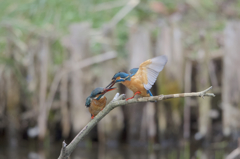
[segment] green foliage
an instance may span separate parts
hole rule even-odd
[[[29,42],[35,40],[37,36],[54,32],[56,35],[55,39],[51,44],[51,58],[54,65],[61,65],[66,58],[66,51],[62,46],[60,40],[62,36],[68,34],[68,28],[70,24],[86,21],[92,24],[93,29],[100,30],[104,24],[108,23],[118,12],[123,6],[116,7],[100,11],[94,11],[102,4],[106,5],[115,1],[105,0],[73,0],[69,1],[65,0],[21,0],[17,1],[11,0],[2,0],[0,3],[0,57],[1,64],[11,67],[15,61],[10,61],[5,56],[8,49],[7,43],[10,38],[14,43],[15,47],[18,47],[19,56],[24,56]],[[129,24],[136,23],[156,23],[159,19],[167,21],[171,15],[177,13],[183,5],[187,6],[184,12],[182,10],[182,19],[177,23],[183,32],[184,38],[184,49],[194,55],[203,47],[203,45],[199,35],[202,30],[205,34],[205,38],[206,44],[205,49],[211,51],[219,48],[219,44],[217,44],[215,34],[217,32],[222,32],[229,17],[239,19],[240,11],[239,9],[240,1],[215,0],[211,1],[205,0],[162,0],[160,1],[167,10],[167,15],[156,13],[151,9],[150,4],[155,0],[141,0],[139,5],[119,22],[114,29],[114,43],[120,58],[127,58],[127,54],[126,43],[128,42]],[[102,44],[95,41],[91,41],[91,51],[94,55],[102,52]],[[154,41],[159,33],[159,28],[154,29],[151,36]]]
[[[41,1],[33,0],[24,0],[16,1],[11,0],[7,1],[0,1],[0,19],[5,20],[20,20],[22,24],[23,22],[27,22],[33,25],[43,28],[48,28],[49,26],[53,26],[58,30],[62,31],[66,31],[69,24],[76,22],[85,21],[90,21],[93,23],[93,27],[101,27],[103,23],[108,22],[119,9],[119,8],[112,9],[99,12],[94,12],[94,7],[100,3],[105,2],[102,0],[101,2],[94,0],[73,0],[69,1],[63,0],[39,0]]]
[[[58,65],[63,63],[66,58],[67,60],[66,54],[64,54],[64,50],[65,51],[62,46],[60,42],[61,41],[55,41],[51,46],[53,62],[54,64]]]
[[[108,23],[121,8],[120,7],[99,11],[94,11],[99,5],[104,3],[107,4],[114,1],[104,0],[99,1],[95,0],[73,0],[69,1],[63,0],[21,0],[17,1],[11,0],[6,1],[0,1],[0,27],[4,24],[10,24],[16,29],[17,27],[23,36],[16,38],[21,38],[24,42],[24,36],[26,39],[26,34],[32,31],[41,30],[53,30],[62,35],[67,34],[69,25],[73,23],[84,21],[92,22],[92,28],[101,28],[103,24]],[[236,17],[240,12],[239,8],[240,4],[238,0],[235,5],[232,1],[228,3],[224,0],[218,1],[217,0],[211,1],[205,0],[201,1],[190,0],[186,1],[182,0],[174,0],[170,1],[166,0],[161,0],[162,4],[166,7],[169,13],[176,11],[179,5],[187,4],[190,8],[187,15],[185,14],[181,23],[179,24],[189,31],[194,32],[194,30],[199,31],[199,27],[195,27],[195,22],[200,21],[206,25],[200,29],[205,29],[210,31],[223,30],[225,19],[224,15],[220,17],[221,12],[219,8],[223,2],[229,4],[221,8],[231,7],[236,10],[237,14]],[[116,34],[116,47],[121,56],[126,57],[126,51],[125,47],[128,37],[128,31],[127,22],[135,18],[139,22],[156,20],[160,16],[153,12],[149,6],[153,0],[142,0],[138,6],[131,12],[117,25],[115,30]],[[54,49],[54,61],[56,64],[60,64],[64,57],[60,42],[56,42],[53,47]],[[0,49],[5,50],[5,42],[2,38],[4,31],[0,28]],[[101,48],[99,44],[92,44],[92,51],[95,53],[99,53]]]

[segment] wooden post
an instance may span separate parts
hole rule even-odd
[[[184,123],[183,130],[183,135],[185,139],[189,139],[190,137],[190,114],[191,116],[190,107],[190,100],[191,100],[190,98],[186,98],[185,100],[184,107],[184,121],[183,125]],[[185,70],[185,76],[184,81],[185,79],[184,86],[184,92],[191,92],[191,86],[192,80],[191,82],[192,74],[192,63],[191,61],[187,61],[186,63]]]
[[[4,66],[0,65],[0,89],[1,87],[0,92],[0,117],[1,119],[4,115],[4,113],[6,109],[6,99],[5,95],[6,97],[5,93],[6,89],[4,77]]]
[[[128,129],[127,135],[128,141],[133,142],[139,142],[139,138],[143,142],[147,141],[147,136],[150,140],[156,136],[156,126],[153,113],[151,112],[155,112],[155,107],[150,103],[138,103],[130,107],[126,107],[127,113],[127,117],[126,121],[128,121],[127,126],[127,131]],[[129,53],[129,69],[139,67],[140,64],[151,57],[150,32],[149,34],[149,32],[146,28],[141,26],[133,25],[130,29]],[[132,91],[128,90],[126,94],[128,98],[133,95]],[[145,108],[146,113],[143,116],[143,111]],[[152,108],[147,108],[149,107],[154,107]],[[152,123],[149,122],[154,122]]]
[[[177,24],[172,24],[172,59],[169,60],[173,62],[174,63],[169,63],[171,64],[166,66],[166,71],[168,72],[172,72],[170,76],[167,78],[171,79],[172,76],[175,84],[176,85],[173,91],[182,91],[183,89],[184,65],[184,55],[182,49],[182,33]],[[174,101],[172,102],[173,106],[172,105],[173,114],[172,112],[174,125],[175,125],[177,130],[179,130],[181,123],[181,114],[180,110],[181,110],[180,104],[180,100],[177,100],[174,104]],[[168,71],[168,69],[170,70],[172,71]]]
[[[7,71],[5,72],[5,76],[6,84],[5,82],[6,94],[6,114],[8,118],[7,117],[6,134],[7,140],[6,147],[7,145],[10,149],[10,151],[14,151],[15,152],[19,150],[15,147],[17,147],[19,143],[18,139],[19,135],[18,131],[19,131],[20,126],[20,122],[19,111],[20,113],[19,104],[19,100],[20,100],[19,96],[20,92],[19,91],[19,87],[16,77],[12,71]],[[17,158],[17,157],[14,153],[10,153],[8,154],[10,158]]]
[[[209,53],[207,50],[207,43],[204,32],[202,32],[200,36],[200,39],[202,43],[202,50],[199,51],[198,67],[197,72],[198,72],[197,77],[197,89],[200,90],[209,86],[210,84],[209,78],[210,80],[209,73]],[[198,100],[199,106],[199,113],[198,124],[199,134],[197,135],[199,139],[207,135],[209,136],[211,131],[211,120],[209,115],[211,107],[211,100],[210,98],[204,99],[199,98]],[[202,59],[201,57],[202,55]]]
[[[69,136],[71,126],[70,119],[70,114],[69,112],[67,103],[68,99],[68,75],[66,74],[62,77],[60,89],[61,111],[62,116],[61,120],[62,130],[62,136],[66,138]]]
[[[160,77],[158,81],[158,94],[163,93],[165,94],[169,94],[179,92],[183,89],[183,68],[184,56],[182,52],[182,42],[181,44],[182,38],[181,32],[180,30],[176,24],[172,24],[170,25],[164,25],[164,26],[160,28],[161,33],[159,35],[157,41],[156,55],[166,55],[168,58],[168,62],[165,67],[162,73],[160,73]],[[179,99],[172,101],[167,101],[169,102],[171,106],[171,110],[170,114],[172,114],[172,118],[164,119],[165,115],[167,112],[164,107],[163,105],[167,103],[159,103],[158,119],[159,127],[160,128],[159,132],[164,132],[168,124],[173,123],[173,124],[172,128],[178,130],[180,126],[181,122],[181,118],[179,109],[180,101]],[[178,134],[175,130],[171,132],[175,132]],[[169,123],[165,123],[168,121]]]
[[[146,128],[145,128],[147,131],[148,142],[152,144],[154,143],[154,138],[156,137],[157,131],[157,127],[155,119],[156,108],[154,103],[148,103],[145,108],[144,111],[145,112],[144,115],[146,116],[145,123]]]
[[[70,73],[70,97],[69,96],[71,107],[70,111],[71,117],[71,121],[73,128],[73,132],[76,133],[80,131],[87,123],[91,118],[89,117],[90,115],[84,104],[87,96],[88,95],[84,93],[83,84],[83,79],[84,75],[81,70],[79,71],[75,71],[74,73]],[[90,25],[87,23],[76,23],[78,24],[73,24],[69,26],[70,35],[67,36],[63,38],[62,42],[65,47],[69,49],[70,53],[70,62],[71,66],[70,67],[74,68],[74,66],[88,55],[89,51],[89,39]]]
[[[171,59],[171,50],[170,29],[166,26],[165,26],[161,28],[161,32],[158,37],[157,41],[156,50],[156,55],[160,55],[163,54],[167,56],[167,57]],[[160,141],[163,137],[166,131],[167,127],[167,111],[163,102],[159,102],[158,105],[158,110],[157,114],[158,122],[158,127],[160,135],[159,134],[159,139]],[[165,73],[166,72],[164,69],[161,75],[159,79],[158,77],[157,84],[158,90],[158,94],[163,93],[161,90],[163,86],[164,83],[163,72]],[[169,62],[166,64],[169,65]]]
[[[41,42],[41,49],[39,53],[40,74],[40,78],[39,95],[39,111],[38,122],[39,136],[38,136],[40,140],[43,140],[46,134],[47,128],[47,108],[46,101],[47,87],[48,71],[48,67],[49,49],[49,42],[47,37],[42,37]]]
[[[240,52],[239,54],[240,47],[239,43],[240,39],[240,22],[236,22],[234,21],[232,22],[228,22],[226,27],[224,31],[224,47],[225,51],[223,59],[223,86],[222,90],[223,110],[223,131],[224,135],[228,136],[229,135],[234,131],[238,131],[239,133],[240,125],[239,123],[240,119],[239,99],[240,95],[240,75],[239,66],[238,68],[240,61]]]

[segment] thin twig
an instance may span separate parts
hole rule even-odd
[[[118,22],[120,21],[132,10],[140,3],[140,0],[130,0],[118,13],[114,16],[110,22],[110,24],[111,28],[117,25]]]
[[[60,155],[58,159],[68,159],[71,154],[76,147],[79,142],[84,138],[97,123],[113,109],[119,106],[121,106],[133,103],[147,102],[154,101],[159,101],[172,98],[189,97],[202,97],[206,96],[210,97],[214,97],[216,96],[212,93],[205,93],[208,91],[212,88],[212,86],[207,89],[203,91],[200,92],[186,93],[177,94],[163,95],[148,97],[137,98],[131,99],[127,101],[125,100],[121,100],[125,98],[125,95],[123,94],[119,96],[119,94],[117,93],[112,101],[92,120],[81,130],[71,142],[68,146],[65,146],[63,142],[63,147],[61,151]]]
[[[92,11],[96,12],[106,10],[111,9],[125,5],[127,1],[125,0],[122,0],[118,1],[114,1],[110,2],[112,1],[105,2],[93,7],[92,10]]]

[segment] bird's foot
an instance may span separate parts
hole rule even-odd
[[[129,99],[133,99],[134,97],[134,96],[126,99],[127,102]]]
[[[133,97],[135,97],[135,95],[140,94],[142,93],[139,91],[137,91],[134,95]]]
[[[94,115],[93,116],[92,114],[91,119],[94,119]]]
[[[132,96],[134,97],[127,98],[126,101],[130,99],[132,99],[136,96],[134,95],[140,94],[142,93],[138,91]]]

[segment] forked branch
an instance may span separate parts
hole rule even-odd
[[[127,104],[144,102],[155,101],[159,101],[172,98],[178,98],[183,97],[181,98],[188,97],[200,97],[204,98],[205,96],[208,97],[214,97],[216,96],[212,93],[207,93],[211,88],[212,90],[212,86],[207,89],[203,91],[199,92],[185,93],[176,94],[164,95],[155,96],[138,98],[131,99],[127,101],[122,99],[126,98],[125,97],[125,95],[123,94],[119,96],[119,93],[117,93],[112,101],[92,120],[81,130],[71,142],[68,146],[65,142],[64,140],[63,143],[60,155],[58,159],[68,159],[73,151],[76,147],[77,145],[90,131],[99,121],[113,109],[119,106],[127,105]]]

